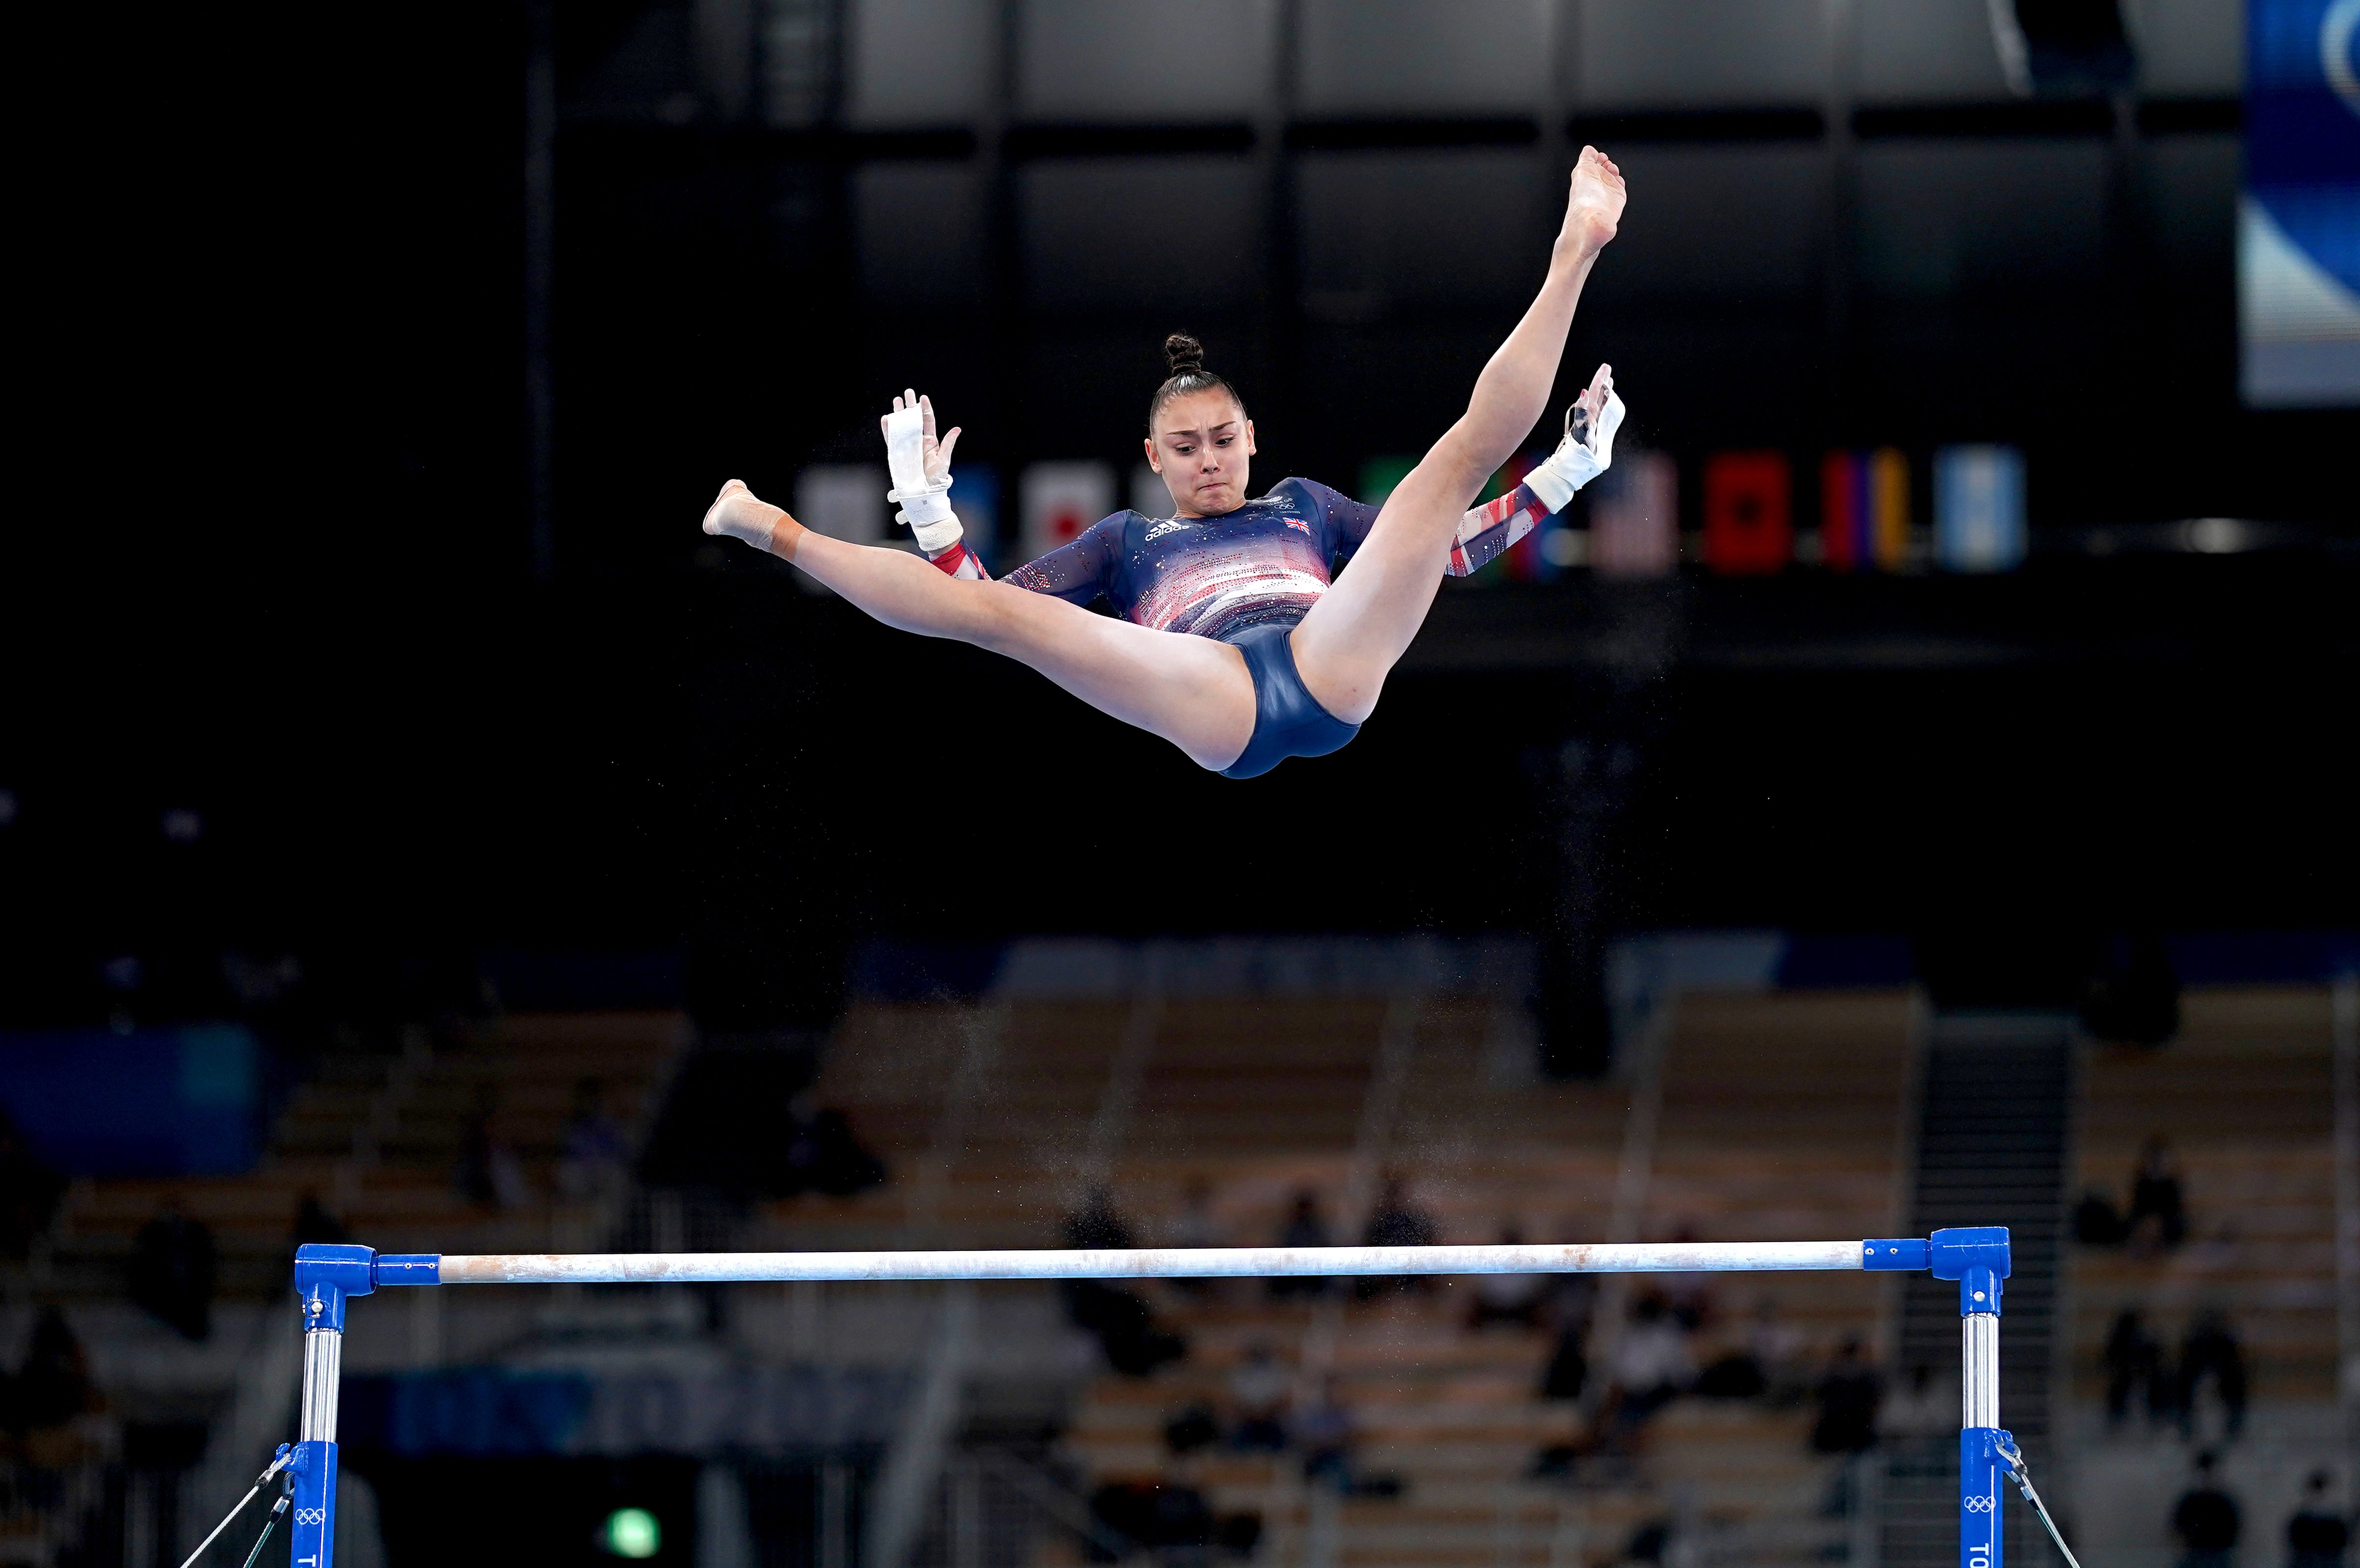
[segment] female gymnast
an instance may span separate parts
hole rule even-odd
[[[1568,207],[1541,292],[1478,378],[1468,410],[1376,508],[1311,482],[1289,478],[1259,500],[1244,499],[1254,430],[1233,387],[1203,368],[1201,348],[1177,335],[1166,344],[1174,372],[1151,401],[1146,451],[1176,506],[1167,520],[1120,512],[1002,581],[989,581],[960,542],[944,495],[956,429],[937,443],[931,404],[910,394],[884,421],[898,500],[934,565],[899,549],[858,546],[812,532],[733,479],[723,486],[702,526],[783,557],[875,618],[902,630],[961,640],[1017,659],[1106,713],[1171,741],[1200,766],[1232,778],[1257,777],[1290,756],[1321,756],[1346,745],[1375,707],[1386,676],[1417,633],[1445,572],[1465,573],[1500,552],[1607,464],[1622,408],[1603,365],[1570,415],[1565,442],[1513,493],[1470,513],[1469,503],[1543,415],[1582,286],[1624,209],[1624,181],[1612,159],[1586,146],[1571,178]],[[1097,615],[1082,607],[1103,592],[1122,618]]]

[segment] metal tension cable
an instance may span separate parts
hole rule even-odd
[[[249,1489],[181,1564],[180,1568],[190,1568],[213,1542],[267,1484],[290,1463],[294,1456],[292,1445],[281,1444],[270,1465],[261,1473]],[[288,1506],[283,1495],[279,1501],[273,1508],[256,1548],[258,1553],[261,1540],[266,1540],[277,1518]],[[250,1555],[247,1568],[255,1561]]]
[[[2081,1568],[2077,1559],[2063,1540],[2059,1529],[2030,1480],[2023,1457],[2011,1435],[2003,1432],[1994,1445],[1994,1451],[2005,1465],[2008,1475],[2016,1484],[2070,1568]]]

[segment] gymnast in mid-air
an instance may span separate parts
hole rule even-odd
[[[1170,518],[1120,511],[1057,550],[993,582],[965,546],[945,495],[956,428],[938,441],[931,402],[910,394],[884,419],[892,491],[928,560],[899,549],[855,545],[811,531],[734,479],[724,485],[702,525],[784,558],[880,622],[922,635],[958,639],[1018,659],[1104,713],[1171,741],[1198,765],[1235,779],[1259,776],[1289,757],[1321,756],[1346,745],[1374,709],[1387,675],[1418,632],[1444,575],[1470,572],[1523,537],[1608,464],[1622,408],[1603,365],[1572,409],[1563,442],[1512,492],[1471,512],[1469,505],[1544,414],[1584,280],[1618,226],[1626,197],[1620,169],[1597,149],[1585,147],[1571,177],[1568,202],[1540,293],[1478,377],[1468,409],[1377,507],[1293,477],[1256,500],[1245,496],[1255,433],[1236,389],[1205,366],[1196,341],[1175,333],[1165,344],[1172,373],[1150,402],[1146,454],[1174,499]],[[1094,615],[1084,607],[1103,593],[1120,618]]]

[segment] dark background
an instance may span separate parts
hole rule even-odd
[[[2236,405],[2233,249],[2239,104],[2205,38],[2155,39],[2122,91],[2014,100],[1983,66],[1908,88],[1874,38],[1813,89],[1701,5],[1662,27],[1711,91],[1658,93],[1579,27],[1525,94],[1484,6],[1449,40],[1385,5],[1390,66],[1319,4],[1285,5],[1276,57],[1236,41],[1244,4],[1092,25],[1070,6],[981,5],[978,38],[1023,50],[933,120],[875,109],[869,57],[896,7],[813,5],[803,55],[762,38],[715,57],[713,8],[606,2],[556,16],[548,472],[537,492],[527,395],[527,8],[440,5],[369,16],[170,16],[132,40],[52,18],[31,59],[56,66],[36,122],[16,518],[5,591],[11,656],[0,777],[17,806],[0,835],[13,1010],[70,1016],[101,1007],[95,964],[126,951],[203,979],[215,953],[683,948],[705,1011],[760,1020],[811,1008],[858,936],[961,942],[1026,931],[1531,929],[1563,900],[1568,741],[1618,760],[1580,860],[1604,928],[1740,924],[1906,934],[1972,928],[2092,933],[2349,923],[2359,867],[2344,750],[2355,667],[2350,411],[2247,413]],[[1936,443],[1998,439],[2027,450],[2035,555],[2013,576],[1590,582],[1451,593],[1365,736],[1338,757],[1233,785],[981,653],[890,635],[694,527],[725,476],[785,500],[804,463],[873,460],[874,415],[907,382],[932,391],[980,463],[1097,456],[1127,472],[1164,332],[1195,330],[1244,389],[1261,432],[1260,483],[1301,472],[1350,488],[1364,460],[1430,441],[1538,278],[1566,160],[1590,138],[1631,173],[1633,204],[1576,322],[1563,392],[1612,359],[1639,440],[1677,456],[1691,522],[1703,456],[1729,445],[1786,450],[1807,526],[1821,449],[1890,441],[1911,453],[1921,523]],[[2087,552],[2089,530],[2218,515],[2291,526],[2283,550]],[[1089,49],[1190,80],[1239,60],[1236,99],[1121,107]],[[1501,53],[1489,102],[1416,87],[1449,46]],[[169,808],[202,814],[193,844],[158,831]],[[1635,662],[1608,648],[1614,626],[1644,628]]]

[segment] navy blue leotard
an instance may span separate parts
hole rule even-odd
[[[1131,509],[1108,517],[1065,546],[1011,572],[1009,583],[1085,605],[1103,594],[1121,616],[1142,626],[1214,638],[1240,648],[1253,681],[1257,703],[1256,725],[1244,753],[1223,774],[1246,779],[1267,771],[1289,756],[1320,756],[1345,746],[1359,730],[1324,711],[1303,687],[1287,636],[1329,584],[1332,575],[1365,539],[1380,510],[1311,481],[1292,477],[1230,513],[1200,518],[1151,518]]]

